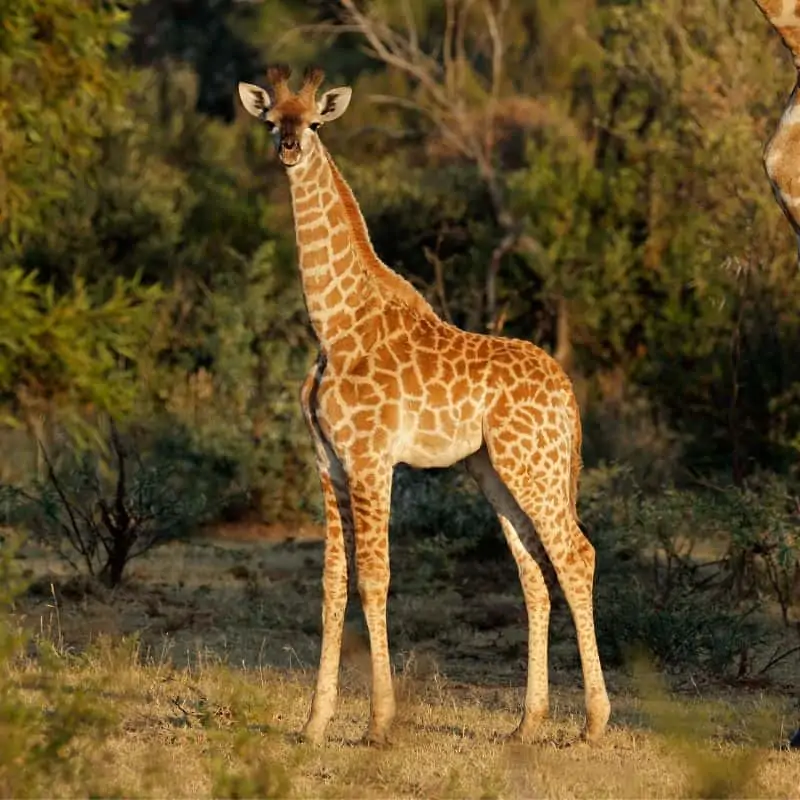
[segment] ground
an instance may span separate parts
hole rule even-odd
[[[296,738],[309,708],[319,643],[322,543],[315,528],[301,531],[295,540],[254,531],[217,531],[214,536],[165,546],[132,565],[125,585],[111,592],[92,581],[71,579],[57,561],[29,547],[22,563],[33,585],[16,607],[15,619],[52,647],[45,659],[41,643],[13,674],[30,705],[43,704],[46,669],[57,670],[59,692],[68,691],[107,715],[101,739],[90,728],[71,743],[70,770],[54,776],[45,793],[144,796],[449,797],[800,797],[800,754],[778,748],[798,721],[791,680],[746,687],[716,685],[692,675],[677,676],[678,693],[667,694],[651,674],[608,671],[614,715],[607,737],[596,747],[579,742],[583,703],[574,634],[563,607],[557,607],[552,628],[552,715],[536,744],[519,746],[502,739],[517,724],[525,678],[525,617],[512,560],[470,566],[439,563],[434,550],[394,548],[394,587],[390,601],[390,637],[396,665],[399,712],[391,747],[373,750],[358,743],[368,716],[368,653],[356,605],[346,634],[341,704],[326,746],[317,750]]]

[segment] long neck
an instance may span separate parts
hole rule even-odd
[[[434,310],[412,284],[387,266],[379,259],[372,246],[366,224],[354,194],[335,164],[326,149],[322,148],[333,178],[334,186],[346,212],[352,235],[352,241],[357,251],[363,267],[369,274],[383,298],[401,303],[412,312],[422,316],[437,316]]]
[[[305,300],[312,326],[323,349],[328,349],[335,341],[354,329],[358,319],[364,316],[365,307],[380,300],[375,291],[375,287],[360,258],[348,212],[337,191],[333,171],[321,143],[317,140],[305,157],[303,164],[288,170],[291,189],[299,263]]]
[[[300,266],[307,307],[316,333],[323,347],[353,326],[356,309],[363,310],[363,303],[398,303],[417,316],[438,318],[433,308],[409,282],[385,265],[377,256],[371,243],[365,221],[352,191],[321,142],[317,139],[307,156],[305,164],[289,170]]]

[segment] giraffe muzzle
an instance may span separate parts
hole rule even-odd
[[[279,149],[279,156],[282,163],[286,166],[293,166],[297,164],[302,156],[302,152],[299,140],[295,139],[285,139],[281,141]]]

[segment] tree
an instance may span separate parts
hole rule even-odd
[[[20,248],[26,234],[43,225],[56,222],[51,215],[68,198],[77,178],[98,156],[100,142],[110,124],[124,125],[128,116],[124,103],[129,76],[116,59],[127,43],[126,28],[129,16],[122,3],[97,3],[90,0],[8,0],[4,4],[0,43],[0,153],[0,228],[5,259]]]
[[[530,31],[531,21],[541,9],[535,2],[520,3],[461,0],[447,0],[442,11],[438,4],[399,3],[391,8],[380,4],[369,4],[364,11],[352,0],[341,0],[343,25],[359,33],[366,40],[370,54],[404,77],[407,91],[397,95],[375,95],[373,101],[394,104],[418,113],[431,125],[439,142],[438,150],[452,158],[463,159],[474,166],[488,198],[500,235],[487,264],[485,275],[485,327],[492,332],[500,327],[497,281],[503,257],[518,250],[539,261],[544,255],[541,244],[531,235],[509,201],[507,162],[503,163],[503,145],[515,129],[535,129],[544,117],[556,115],[566,121],[555,105],[525,95],[509,69],[509,63],[523,51],[524,32]],[[561,313],[566,313],[566,306],[560,305]]]
[[[143,287],[137,282],[106,277],[103,286],[87,284],[73,269],[56,275],[31,271],[25,263],[32,242],[45,231],[58,230],[84,180],[102,156],[102,142],[109,128],[124,127],[130,118],[124,102],[130,75],[115,59],[127,41],[125,30],[128,17],[121,4],[74,0],[10,0],[5,4],[0,34],[0,261],[0,404],[3,421],[36,427],[41,414],[57,411],[63,420],[83,426],[99,409],[117,414],[130,409],[135,384],[130,368],[149,336],[148,324],[160,291]]]
[[[14,425],[25,424],[37,432],[39,415],[54,415],[74,432],[86,434],[98,412],[121,414],[132,410],[137,390],[136,375],[132,367],[152,332],[151,326],[155,305],[162,295],[158,287],[145,288],[118,280],[112,293],[102,301],[95,301],[87,287],[80,281],[76,281],[73,291],[61,296],[18,268],[0,269],[0,422]]]

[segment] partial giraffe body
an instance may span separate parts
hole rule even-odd
[[[311,712],[303,734],[311,742],[319,743],[335,710],[348,582],[348,560],[355,563],[358,587],[369,632],[372,666],[372,699],[367,741],[384,742],[396,710],[386,627],[386,605],[389,583],[388,523],[393,467],[400,462],[419,467],[448,466],[462,459],[494,507],[519,570],[529,621],[528,681],[523,718],[515,734],[530,739],[549,708],[547,654],[550,598],[542,567],[558,576],[576,625],[583,670],[587,712],[586,736],[594,740],[603,734],[611,711],[596,645],[593,612],[594,549],[577,526],[575,510],[581,443],[580,418],[570,381],[552,357],[528,342],[468,333],[442,321],[413,287],[381,262],[375,254],[355,198],[316,134],[319,125],[341,116],[350,100],[350,89],[333,89],[314,101],[321,74],[310,70],[298,95],[288,91],[286,67],[270,69],[270,92],[250,84],[239,84],[244,108],[269,124],[290,181],[301,277],[308,312],[320,346],[320,356],[302,388],[301,403],[315,443],[326,514],[323,620],[320,666]]]
[[[800,91],[800,71],[797,82],[782,116],[777,129],[767,144],[764,153],[764,164],[776,198],[796,234],[800,249]],[[796,68],[800,70],[800,0],[754,0],[758,6],[779,34],[792,55]]]

